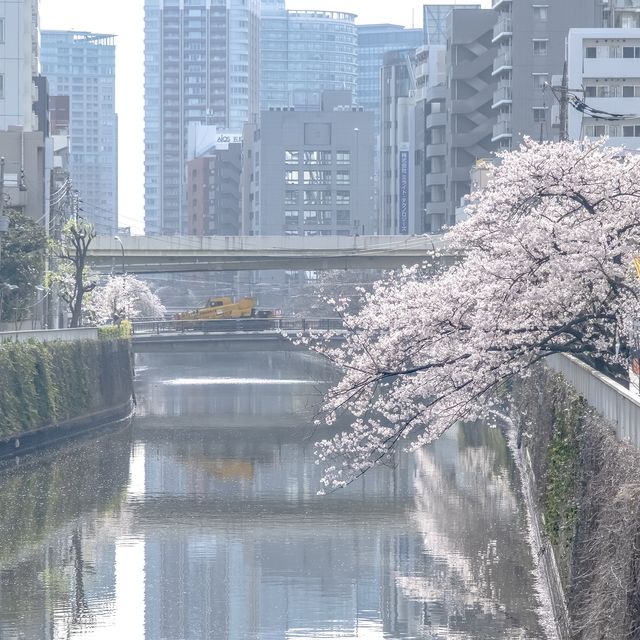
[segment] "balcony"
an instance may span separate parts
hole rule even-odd
[[[496,75],[505,70],[512,70],[512,52],[511,48],[502,48],[498,50],[494,60],[492,75]]]
[[[640,0],[612,0],[612,4],[613,8],[618,9],[631,9],[640,10]]]
[[[512,125],[510,120],[505,120],[496,123],[493,127],[492,143],[502,138],[512,137]]]
[[[510,86],[499,86],[493,94],[492,110],[504,104],[510,104],[512,101],[512,90]]]
[[[511,18],[500,18],[494,27],[492,43],[495,43],[499,41],[504,38],[511,37],[513,32],[513,27]]]
[[[447,126],[447,112],[437,112],[428,115],[426,119],[426,125],[427,129],[440,126]]]

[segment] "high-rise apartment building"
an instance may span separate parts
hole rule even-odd
[[[33,78],[39,74],[39,31],[38,0],[15,0],[0,3],[0,131],[7,130],[9,126],[21,126],[26,133],[38,129],[38,122],[32,111],[32,107],[37,98]]]
[[[240,131],[245,122],[253,120],[258,111],[259,67],[259,0],[145,0],[145,231],[149,234],[186,232],[186,162],[188,158],[188,132],[190,122]]]
[[[357,78],[357,34],[354,14],[320,10],[286,10],[283,2],[263,0],[261,20],[261,110],[267,110],[272,107],[293,107],[297,110],[306,109],[316,110],[320,107],[322,91],[326,90],[345,89],[355,93]]]
[[[41,54],[43,74],[47,77],[51,96],[69,96],[69,125],[70,147],[69,167],[73,188],[78,191],[85,217],[93,223],[98,233],[111,234],[116,232],[118,225],[118,164],[117,117],[115,109],[115,35],[73,31],[43,31],[41,35]]]
[[[553,74],[561,74],[565,59],[566,39],[570,28],[601,26],[603,18],[604,3],[600,0],[547,0],[543,3],[532,3],[527,0],[493,0],[493,9],[498,13],[492,41],[496,49],[493,73],[497,83],[492,106],[497,115],[492,139],[501,148],[510,148],[525,135],[543,139],[554,138],[549,110],[555,98],[545,89]],[[623,0],[626,5],[637,0]]]

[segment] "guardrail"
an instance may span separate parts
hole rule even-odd
[[[16,342],[25,342],[30,340],[43,341],[65,341],[88,340],[98,340],[98,327],[88,327],[86,328],[62,329],[38,330],[21,330],[0,332],[0,343],[9,341]]]
[[[553,355],[545,358],[545,363],[552,369],[563,376],[568,383],[596,410],[614,425],[616,433],[618,439],[630,443],[640,450],[640,396],[615,381],[572,356],[566,355]]]
[[[161,320],[133,321],[132,326],[133,337],[145,335],[177,334],[189,332],[212,333],[255,332],[276,331],[297,332],[326,331],[341,331],[345,329],[343,322],[338,318],[301,319],[296,318],[276,317],[278,318],[249,318],[227,319],[197,320]]]

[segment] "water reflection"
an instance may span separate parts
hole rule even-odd
[[[514,490],[514,479],[503,440],[497,431],[466,427],[452,432],[432,447],[398,459],[396,467],[379,469],[345,490],[323,497],[317,496],[320,469],[312,462],[313,441],[321,435],[310,426],[321,391],[316,382],[331,379],[331,369],[307,354],[293,353],[147,356],[138,363],[137,393],[140,413],[135,419],[133,444],[121,435],[91,449],[92,468],[84,453],[65,451],[62,465],[33,491],[35,504],[48,501],[49,481],[85,496],[75,510],[64,510],[59,524],[32,538],[25,528],[16,535],[15,551],[2,561],[2,573],[15,565],[21,584],[41,584],[32,594],[23,588],[13,609],[1,607],[2,637],[48,638],[215,639],[354,638],[541,638],[532,595],[531,565]],[[19,502],[30,473],[41,473],[39,464],[1,477],[3,495],[13,492]],[[92,502],[76,483],[90,473],[95,473]],[[19,557],[32,557],[33,567],[20,565]]]

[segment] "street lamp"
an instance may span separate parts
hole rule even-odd
[[[124,277],[125,273],[125,253],[123,244],[119,236],[115,234],[114,238],[120,245],[121,249],[122,261],[122,274]]]

